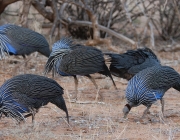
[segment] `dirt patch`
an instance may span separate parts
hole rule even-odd
[[[115,90],[110,79],[95,73],[94,77],[100,89],[98,93],[102,96],[98,103],[88,104],[77,104],[69,102],[69,97],[74,94],[74,82],[73,77],[62,77],[58,76],[54,79],[64,88],[64,96],[69,111],[70,119],[70,124],[68,125],[65,117],[65,113],[52,104],[42,107],[35,117],[35,124],[31,124],[31,118],[27,118],[27,123],[18,125],[12,119],[3,117],[0,122],[0,140],[10,139],[11,140],[23,140],[27,139],[36,140],[34,139],[43,140],[59,140],[59,139],[63,140],[80,139],[84,140],[97,139],[110,140],[114,139],[121,140],[140,140],[144,139],[149,140],[156,139],[160,140],[169,139],[180,139],[180,93],[171,88],[165,95],[165,117],[164,122],[161,118],[159,102],[150,109],[151,112],[143,122],[138,122],[138,120],[141,116],[145,108],[143,105],[132,109],[125,122],[122,121],[123,114],[122,113],[122,109],[126,103],[124,96],[125,90],[127,83],[126,81],[116,77],[113,77],[119,90]],[[43,73],[44,65],[47,60],[43,55],[39,55],[35,58],[33,53],[32,57],[27,66],[19,66],[16,72],[12,72],[13,68],[23,61],[23,58],[10,56],[7,60],[1,61],[0,76],[0,83],[1,85],[8,79],[15,75],[26,73],[30,73],[42,75]],[[78,99],[81,101],[94,101],[97,91],[89,79],[82,77],[78,77],[79,83],[78,92]],[[168,53],[165,55],[160,55],[160,59],[163,60],[163,64],[170,65],[179,71],[179,62],[175,63],[174,58],[172,53]],[[168,58],[162,57],[161,56],[167,56]],[[51,77],[51,73],[47,76]],[[178,53],[174,55],[180,55]]]

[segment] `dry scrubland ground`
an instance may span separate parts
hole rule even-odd
[[[72,77],[57,77],[56,80],[64,89],[65,94],[64,95],[69,112],[70,118],[70,125],[67,124],[64,112],[52,104],[50,104],[40,109],[39,113],[36,114],[34,127],[32,127],[31,118],[27,118],[27,123],[18,125],[12,119],[3,117],[0,121],[0,140],[23,140],[27,139],[34,140],[56,140],[72,140],[83,140],[98,139],[109,140],[113,139],[122,140],[140,140],[144,139],[149,140],[156,140],[173,139],[180,140],[180,93],[172,89],[167,92],[165,96],[165,122],[160,121],[160,105],[158,104],[152,106],[151,111],[147,119],[144,120],[144,123],[138,123],[137,121],[141,116],[145,108],[143,105],[132,109],[127,121],[122,123],[121,119],[123,115],[122,110],[126,102],[124,95],[127,82],[119,78],[114,77],[114,78],[119,90],[115,90],[110,79],[95,73],[96,81],[101,88],[99,92],[103,97],[97,104],[78,104],[70,103],[69,100],[70,95],[74,94],[74,81]],[[18,58],[12,57],[4,61],[0,61],[1,65],[0,72],[0,84],[14,75],[28,73],[38,74],[42,75],[44,65],[47,59],[43,55],[38,55],[37,58],[34,58],[28,62],[27,68],[23,65],[18,68],[17,72],[13,73],[12,68],[17,65],[16,62],[23,61],[21,57]],[[79,81],[79,92],[78,96],[80,101],[94,101],[97,92],[89,79],[82,77],[78,77]],[[178,61],[178,57],[180,54],[180,53],[164,53],[158,54],[163,64],[170,65],[180,72],[180,66]],[[51,73],[47,76],[51,77]]]

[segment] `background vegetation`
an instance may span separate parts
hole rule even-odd
[[[180,51],[180,1],[176,0],[83,0],[0,0],[0,24],[11,23],[29,28],[43,34],[47,39],[51,45],[62,36],[73,36],[73,40],[88,45],[92,45],[99,48],[104,51],[112,51],[118,53],[124,52],[128,49],[140,47],[145,45],[154,50],[163,65],[167,65],[173,67],[176,71],[180,72]],[[133,108],[126,122],[122,122],[122,109],[126,103],[126,99],[124,99],[124,95],[127,84],[127,81],[113,76],[119,90],[114,89],[109,78],[96,74],[92,77],[94,77],[100,89],[97,91],[89,80],[83,77],[78,77],[79,82],[78,91],[78,99],[82,101],[88,101],[93,102],[98,91],[102,96],[98,103],[90,104],[74,104],[69,102],[69,98],[74,92],[74,82],[71,77],[56,77],[55,79],[64,89],[64,96],[69,111],[70,119],[70,123],[68,126],[64,113],[54,105],[50,104],[40,109],[35,118],[35,124],[31,124],[31,118],[28,118],[25,124],[18,125],[10,118],[2,117],[0,121],[0,140],[65,140],[120,140],[140,140],[144,139],[151,140],[180,140],[180,93],[171,88],[165,95],[165,120],[163,121],[161,117],[160,104],[153,105],[147,118],[146,122],[138,122],[145,108],[144,106]],[[18,74],[29,73],[42,75],[47,58],[41,55],[32,54],[32,59],[28,62],[27,66],[22,65],[18,69],[16,73],[12,73],[12,69],[20,62],[25,61],[20,57],[9,56],[6,60],[0,61],[0,85],[13,76]],[[52,78],[51,73],[47,76]]]

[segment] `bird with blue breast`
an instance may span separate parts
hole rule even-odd
[[[50,50],[49,45],[47,41],[44,36],[34,31],[27,28],[26,28],[11,24],[5,24],[1,26],[0,27],[0,57],[1,59],[5,57],[6,55],[6,53],[10,55],[21,55],[24,57],[34,52],[38,52],[47,57],[49,57],[51,51]]]
[[[19,123],[22,121],[25,121],[27,117],[32,116],[32,122],[34,122],[35,115],[41,107],[46,105],[50,102],[55,105],[66,113],[67,120],[69,123],[69,117],[68,112],[63,95],[63,89],[57,82],[52,79],[42,76],[31,74],[25,74],[23,75],[18,75],[8,80],[1,86],[0,91],[0,116],[5,115],[6,117],[10,117],[15,120]]]
[[[77,88],[78,84],[77,75],[84,76],[88,77],[93,83],[97,89],[98,87],[94,79],[90,75],[90,74],[99,73],[109,77],[112,81],[115,88],[117,90],[116,85],[107,66],[106,66],[104,58],[102,51],[96,48],[79,44],[75,44],[70,38],[65,37],[53,44],[52,51],[48,60],[45,67],[45,71],[44,73],[46,74],[51,71],[55,74],[56,73],[62,76],[72,76],[74,77],[75,85],[75,89],[76,93],[74,98],[77,99]]]
[[[164,116],[164,101],[163,97],[165,93],[168,89],[173,88],[179,91],[180,91],[180,76],[178,72],[177,72],[172,68],[168,66],[155,65],[155,66],[150,67],[143,70],[136,74],[128,83],[126,90],[126,98],[128,103],[124,106],[123,112],[124,114],[124,118],[126,118],[132,107],[136,107],[142,104],[142,105],[146,106],[146,110],[145,110],[141,119],[143,119],[146,115],[150,108],[151,108],[152,104],[159,100],[161,101],[162,109],[161,107],[163,116]]]

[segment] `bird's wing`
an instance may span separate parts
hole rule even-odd
[[[41,76],[37,76],[31,79],[33,80],[30,81],[31,85],[30,94],[27,96],[42,98],[53,98],[59,96],[61,96],[63,93],[63,88],[55,81],[51,79]]]
[[[11,41],[12,45],[16,47],[16,45],[26,47],[30,47],[39,48],[48,47],[49,45],[46,39],[45,38],[45,37],[38,33],[27,28],[20,27],[15,25],[10,25],[11,27],[12,28],[8,27],[10,28],[6,31],[6,35]],[[18,49],[17,47],[16,49]]]
[[[122,54],[105,53],[105,54],[110,56],[111,57],[111,61],[110,70],[111,71],[113,75],[121,77],[130,80],[126,77],[130,77],[128,75],[132,76],[139,72],[140,71],[148,67],[154,66],[155,65],[160,64],[160,63],[156,56],[151,50],[147,48],[143,48],[143,49],[132,50],[128,50],[126,53]]]
[[[57,82],[53,80],[42,76],[29,74],[24,74],[26,75],[19,75],[12,78],[7,81],[2,85],[1,90],[2,93],[9,92],[7,93],[12,93],[14,92],[26,95],[27,97],[34,98],[48,99],[53,98],[59,96],[61,96],[63,93],[63,89]]]
[[[166,66],[153,66],[153,67],[145,69],[145,70],[141,72],[143,73],[140,73],[140,77],[142,76],[145,80],[147,84],[148,87],[152,89],[165,89],[165,90],[170,88],[174,86],[180,81],[180,77],[179,73],[176,72],[173,68]]]
[[[75,49],[74,49],[68,54],[64,56],[61,62],[60,69],[62,71],[69,74],[76,75],[86,75],[95,73],[103,70],[104,62],[104,58],[102,52],[99,50],[91,47],[87,47],[83,46],[85,47],[79,47]]]

